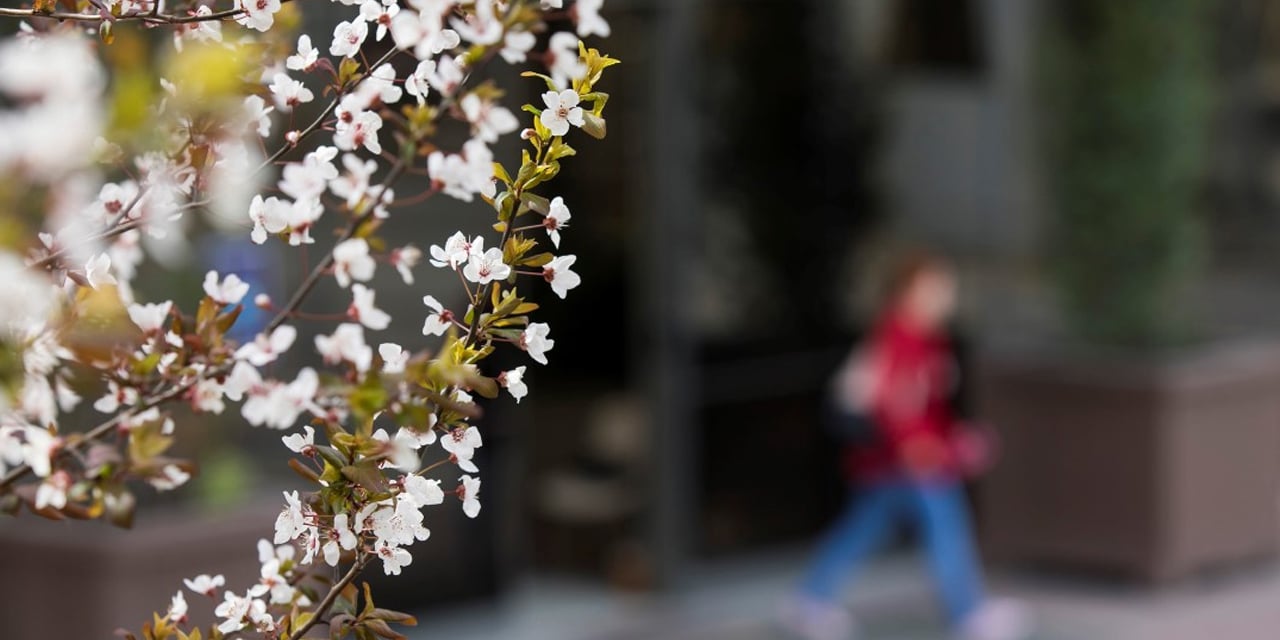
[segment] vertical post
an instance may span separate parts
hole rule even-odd
[[[698,69],[696,39],[698,9],[702,2],[695,0],[652,0],[657,11],[652,41],[654,58],[651,101],[651,210],[641,219],[644,248],[640,255],[645,334],[640,343],[646,352],[643,364],[653,423],[652,504],[648,531],[658,583],[666,588],[677,587],[690,556],[696,511],[693,445],[696,438],[696,381],[694,340],[689,311],[689,273],[695,256],[698,227],[698,156],[699,138],[694,101]]]

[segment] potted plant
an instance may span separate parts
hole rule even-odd
[[[1056,213],[1050,269],[1072,337],[1051,347],[985,357],[981,396],[985,414],[1003,434],[1005,459],[983,488],[986,539],[995,557],[1093,568],[1158,581],[1275,552],[1280,536],[1276,507],[1280,477],[1280,411],[1275,392],[1280,386],[1280,352],[1271,346],[1227,343],[1200,329],[1188,311],[1187,296],[1202,267],[1203,232],[1198,216],[1212,89],[1209,22],[1200,0],[1077,1],[1059,3],[1046,40],[1044,135],[1051,203]]]

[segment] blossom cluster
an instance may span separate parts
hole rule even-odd
[[[352,585],[357,573],[375,560],[391,576],[412,562],[411,544],[429,539],[427,508],[453,501],[472,519],[480,513],[480,402],[505,392],[517,403],[528,394],[527,365],[493,372],[483,362],[499,348],[515,349],[544,366],[556,342],[527,293],[544,286],[561,299],[581,284],[574,255],[559,252],[572,215],[564,199],[537,193],[576,152],[573,136],[604,137],[606,94],[596,90],[605,69],[617,63],[581,41],[610,33],[598,0],[336,0],[348,10],[329,35],[287,33],[298,7],[286,0],[236,0],[228,9],[201,2],[167,9],[153,0],[106,0],[81,13],[52,15],[51,4],[37,0],[17,35],[0,43],[0,170],[25,189],[0,189],[0,206],[34,215],[13,218],[15,233],[0,238],[0,509],[57,518],[104,517],[123,527],[132,523],[138,480],[160,491],[177,490],[194,476],[196,464],[167,455],[189,415],[237,413],[250,426],[280,430],[290,466],[310,487],[286,492],[273,539],[259,543],[260,582],[241,590],[228,590],[222,576],[201,575],[186,582],[187,592],[216,599],[217,624],[204,634],[189,626],[185,592],[141,631],[145,639],[244,636],[300,639],[314,624],[327,624],[333,636],[395,637],[386,624],[413,620],[378,608]],[[325,246],[291,296],[279,302],[238,273],[207,271],[194,306],[181,299],[144,300],[146,265],[180,265],[194,233],[211,225],[258,245]],[[379,232],[387,219],[438,194],[485,207],[495,215],[490,235],[460,230],[426,247],[393,244]],[[421,342],[401,344],[373,337],[399,320],[379,307],[375,275],[386,264],[410,289],[423,259],[431,268],[455,272],[460,295],[423,295]],[[536,103],[513,111],[483,68],[494,62],[537,66],[523,76],[545,87]],[[118,64],[110,49],[165,29],[172,39],[151,63],[155,77]],[[348,294],[345,308],[320,314],[301,309],[318,282],[328,279]],[[250,341],[230,337],[248,304],[271,317]],[[503,164],[491,146],[517,134],[525,147],[518,162]],[[97,426],[77,432],[69,415],[79,408],[100,415]],[[321,364],[284,373],[305,344]],[[437,133],[456,129],[467,136],[455,149],[438,146]],[[313,340],[299,340],[301,323],[323,323]],[[322,566],[349,568],[337,581]]]

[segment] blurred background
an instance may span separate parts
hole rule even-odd
[[[827,380],[867,326],[883,265],[908,248],[925,246],[948,255],[960,269],[963,409],[1000,432],[1004,455],[996,468],[972,487],[976,524],[995,592],[1029,602],[1044,639],[1270,639],[1280,625],[1280,159],[1280,0],[609,0],[605,9],[614,37],[595,46],[624,61],[603,88],[611,94],[608,140],[582,145],[583,161],[568,162],[556,187],[575,213],[562,250],[576,254],[584,285],[540,311],[556,332],[550,367],[531,370],[527,400],[492,402],[482,423],[483,513],[474,522],[449,509],[430,513],[431,541],[418,545],[406,575],[383,586],[380,605],[418,612],[421,639],[778,638],[772,615],[844,498],[836,443],[818,424]],[[188,424],[203,469],[192,485],[141,513],[135,531],[124,534],[103,526],[0,519],[5,573],[46,575],[0,597],[0,619],[19,621],[51,593],[95,603],[76,630],[44,637],[99,637],[94,630],[134,624],[177,589],[176,576],[223,572],[234,585],[253,578],[252,543],[266,533],[290,474],[261,462],[279,459],[278,433],[245,429],[231,415],[226,424]],[[944,638],[925,569],[906,543],[876,561],[849,595],[871,638]],[[293,255],[212,233],[195,235],[192,262],[159,272],[153,291],[213,267],[256,275],[255,289],[280,294],[297,273]],[[395,234],[426,248],[458,228],[479,228],[474,209],[433,201],[432,215],[400,217]],[[451,278],[421,269],[419,286],[378,302],[398,319],[384,338],[415,346],[421,292],[451,292]],[[401,287],[386,269],[383,291]]]

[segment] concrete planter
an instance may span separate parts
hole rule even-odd
[[[133,530],[123,531],[99,522],[53,522],[24,513],[20,518],[0,518],[0,619],[4,638],[109,638],[114,630],[122,627],[137,632],[153,612],[164,613],[173,594],[182,588],[190,606],[190,622],[204,626],[213,621],[213,603],[184,589],[182,580],[202,573],[226,575],[226,586],[240,593],[258,581],[257,540],[274,536],[273,525],[282,503],[268,498],[260,502],[224,511],[204,512],[172,508],[139,513]],[[431,514],[432,539],[412,546],[413,562],[400,576],[386,577],[377,561],[360,578],[373,584],[379,607],[416,611],[433,604],[493,596],[498,588],[491,531],[466,518],[455,503]]]
[[[182,580],[202,573],[226,575],[227,586],[241,591],[258,580],[256,540],[272,536],[272,525],[280,507],[276,501],[214,514],[182,513],[177,510],[139,514],[133,531],[123,531],[99,522],[51,522],[28,514],[0,521],[0,557],[3,561],[0,584],[0,614],[6,638],[108,638],[120,627],[137,632],[154,611],[163,614],[174,592],[184,588]],[[187,590],[192,622],[211,623],[213,604]]]
[[[984,540],[993,559],[1089,570],[1159,582],[1273,555],[1280,542],[1280,344],[1209,346],[1155,362],[1135,363],[1133,359],[1084,358],[1048,353],[988,354],[980,365],[979,394],[982,416],[991,421],[1003,438],[1004,458],[980,488]]]

